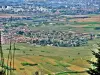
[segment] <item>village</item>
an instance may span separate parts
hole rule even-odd
[[[27,25],[23,26],[12,27],[6,28],[5,27],[3,24],[1,28],[4,28],[2,29],[3,31],[2,36],[3,44],[9,44],[9,40],[12,39],[13,42],[20,43],[27,43],[35,45],[47,46],[51,46],[64,47],[77,47],[87,45],[89,40],[94,40],[92,39],[100,38],[99,33],[98,34],[90,33],[86,33],[76,32],[72,30],[68,31],[64,31],[50,30],[47,31],[43,30],[35,30],[35,31],[29,28]]]

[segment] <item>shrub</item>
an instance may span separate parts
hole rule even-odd
[[[34,64],[26,62],[22,63],[20,63],[24,66],[37,66],[39,64]]]

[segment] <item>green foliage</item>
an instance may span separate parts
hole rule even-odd
[[[29,65],[29,63],[25,62],[21,63],[23,66]]]
[[[94,66],[92,67],[94,68],[89,68],[89,70],[87,72],[88,74],[93,75],[100,75],[100,44],[98,44],[98,53],[94,51],[92,51],[93,55],[95,56],[96,59],[97,57],[97,61],[95,62],[91,61],[87,61]]]
[[[15,48],[15,50],[21,50],[19,48]],[[6,48],[6,50],[10,50],[10,48]]]
[[[50,75],[52,74],[47,74]]]
[[[25,33],[22,31],[18,31],[17,34],[23,35]]]
[[[4,65],[3,67],[4,69],[13,70],[17,70],[14,68],[9,67],[11,66]]]
[[[93,24],[100,24],[100,22],[78,22],[74,21],[76,22],[71,23],[77,25],[82,25]]]
[[[69,75],[65,72],[60,73],[56,74],[57,75]]]
[[[20,68],[20,70],[25,70],[25,68]]]
[[[100,27],[96,27],[93,29],[97,30],[100,30]]]
[[[58,66],[69,67],[70,65],[66,63],[61,63],[63,62],[56,61],[57,63],[57,64],[53,66]]]
[[[26,62],[22,62],[24,63],[20,63],[24,66],[35,66],[39,64],[33,64]]]
[[[44,52],[46,51],[42,51],[40,52]]]

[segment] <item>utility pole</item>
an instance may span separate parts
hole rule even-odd
[[[7,75],[9,75],[10,74],[11,75],[11,71],[12,69],[11,70],[12,66],[11,68],[12,62],[12,34],[11,34],[9,39],[10,45],[8,56],[7,62],[7,66],[10,66],[10,72],[7,68]]]
[[[12,32],[10,32],[9,39],[10,46],[8,54],[7,65],[8,66],[10,66],[10,72],[7,68],[7,75],[10,75],[8,74],[12,75],[12,58],[13,60],[12,55]],[[12,15],[10,21],[11,23],[12,21]]]
[[[15,61],[14,63],[15,59],[14,61],[15,57],[15,51],[16,49],[15,44],[14,42],[14,46],[13,57],[13,72],[15,67],[14,66],[14,65]]]

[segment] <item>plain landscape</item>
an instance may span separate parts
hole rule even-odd
[[[86,71],[89,69],[87,68],[94,67],[86,60],[96,61],[96,58],[92,55],[92,50],[96,51],[97,43],[100,43],[100,11],[99,2],[97,1],[93,4],[95,5],[91,5],[91,0],[89,5],[86,1],[86,5],[81,3],[83,2],[81,1],[78,3],[73,1],[73,3],[67,3],[67,1],[63,2],[59,1],[58,2],[54,1],[55,2],[47,0],[39,1],[25,0],[25,2],[22,1],[22,3],[16,0],[15,2],[13,1],[3,2],[2,0],[0,3],[1,4],[0,11],[0,53],[1,57],[0,62],[0,66],[2,66],[2,60],[4,57],[3,67],[2,67],[5,71],[6,75],[88,75]],[[57,3],[62,5],[58,5],[56,6]],[[7,3],[7,6],[3,5]],[[83,9],[83,6],[87,6],[86,8],[84,7]],[[35,74],[38,72],[40,74]],[[94,9],[92,9],[92,6],[93,6]],[[68,6],[65,5],[67,4]],[[71,6],[73,5],[74,7]]]

